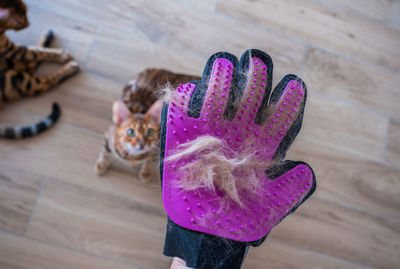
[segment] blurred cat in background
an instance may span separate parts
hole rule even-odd
[[[104,174],[110,165],[111,156],[115,156],[119,160],[126,165],[131,166],[142,164],[139,176],[142,181],[147,181],[152,178],[156,178],[159,173],[157,168],[158,162],[161,113],[163,103],[157,100],[156,92],[160,88],[164,86],[168,83],[175,88],[178,84],[201,79],[199,77],[173,73],[169,71],[161,69],[146,69],[137,75],[132,81],[127,84],[123,90],[122,100],[115,101],[113,104],[113,123],[105,134],[105,143],[100,153],[96,164],[95,169],[98,174]]]
[[[52,32],[48,31],[40,40],[37,46],[27,47],[17,45],[8,39],[5,32],[9,30],[19,31],[29,26],[29,22],[27,16],[27,8],[22,0],[0,0],[0,106],[7,102],[30,96],[35,96],[49,90],[60,83],[64,80],[78,72],[79,68],[78,63],[74,61],[71,55],[59,49],[48,48],[54,36]],[[9,138],[9,139],[22,138],[33,136],[48,129],[58,120],[60,113],[60,109],[58,104],[54,103],[51,115],[38,123],[27,126],[20,126],[10,127],[0,126],[0,137]],[[42,61],[46,61],[60,63],[64,63],[63,67],[54,74],[47,77],[40,77],[33,75],[34,71]]]

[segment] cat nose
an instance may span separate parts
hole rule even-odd
[[[144,142],[143,140],[139,142],[140,149],[144,149],[145,144],[145,140]]]

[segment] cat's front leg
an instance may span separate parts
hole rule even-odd
[[[79,70],[79,64],[74,61],[70,61],[54,74],[50,76],[46,77],[36,77],[29,74],[25,75],[29,78],[29,83],[19,84],[27,89],[23,92],[28,96],[34,96],[42,93],[47,91],[53,87],[61,83],[61,82],[77,73]]]
[[[154,176],[155,178],[156,163],[151,157],[144,159],[144,162],[141,167],[139,177],[141,181],[146,182],[150,181]]]
[[[99,176],[106,173],[110,165],[111,153],[110,149],[108,148],[108,144],[107,139],[105,145],[102,149],[97,160],[95,167],[95,170]]]
[[[28,47],[25,54],[24,59],[25,59],[29,61],[46,61],[60,63],[65,63],[70,61],[74,59],[72,55],[68,53],[61,49],[55,48],[33,47]]]

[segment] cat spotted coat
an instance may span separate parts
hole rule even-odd
[[[14,30],[19,31],[29,26],[29,22],[27,16],[27,8],[25,4],[22,0],[0,0],[0,107],[5,103],[25,97],[34,96],[45,92],[59,84],[64,80],[78,72],[79,68],[78,63],[74,61],[71,55],[60,49],[48,48],[54,36],[52,32],[48,31],[40,40],[36,46],[27,47],[14,44],[6,35],[6,30]],[[48,117],[37,123],[29,126],[0,126],[0,137],[12,139],[19,138],[23,138],[33,136],[50,128],[58,120],[60,113],[60,109],[57,104],[53,104],[52,112]],[[65,65],[54,74],[46,77],[39,77],[34,75],[34,71],[42,61],[61,63]]]
[[[169,71],[161,69],[147,69],[140,73],[123,88],[122,100],[115,101],[113,105],[113,123],[105,134],[105,143],[99,155],[95,168],[98,174],[103,174],[108,170],[112,156],[127,166],[142,165],[139,176],[141,180],[145,181],[157,177],[158,173],[157,169],[159,152],[160,123],[161,111],[163,105],[161,101],[157,101],[156,91],[169,83],[174,87],[179,83],[184,83],[200,79],[199,77],[173,73]]]

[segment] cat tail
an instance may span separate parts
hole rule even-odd
[[[61,115],[61,111],[59,106],[57,103],[53,103],[52,107],[52,111],[50,115],[42,120],[34,124],[26,126],[0,126],[0,137],[8,139],[19,139],[31,137],[43,132],[47,130],[53,126],[57,121]]]

